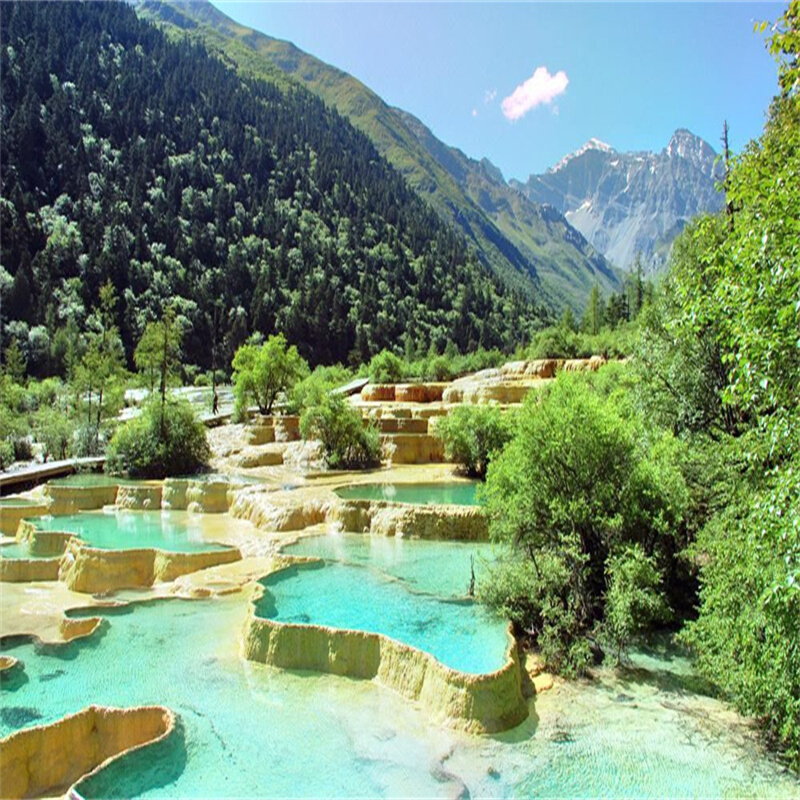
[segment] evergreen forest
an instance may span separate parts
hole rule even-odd
[[[128,366],[147,323],[159,319],[170,302],[184,335],[183,360],[207,370],[211,365],[210,341],[218,342],[219,363],[229,364],[235,350],[252,334],[283,333],[311,363],[361,363],[386,347],[442,351],[449,342],[463,352],[480,347],[509,349],[524,340],[541,311],[487,272],[463,238],[445,225],[376,151],[370,141],[308,91],[243,78],[194,42],[172,42],[123,3],[19,3],[3,7],[0,34],[2,41],[2,269],[0,276],[2,334],[7,345],[16,341],[32,376],[66,375],[82,347],[81,332],[100,303],[100,288],[109,281],[119,299],[114,312]]]

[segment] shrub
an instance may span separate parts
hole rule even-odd
[[[446,460],[460,463],[468,474],[484,479],[491,459],[502,450],[511,438],[513,430],[513,420],[509,414],[494,406],[460,406],[451,411],[448,415],[437,420],[435,434],[444,442]]]
[[[0,470],[4,470],[14,462],[14,448],[12,443],[7,440],[0,440]]]
[[[45,461],[51,457],[55,459],[65,459],[70,452],[75,428],[74,424],[67,415],[57,408],[49,407],[40,407],[35,416],[34,425],[37,440],[43,445],[44,449],[43,453]]]
[[[143,409],[139,416],[119,427],[108,445],[106,470],[111,473],[126,473],[132,477],[147,478],[163,478],[168,476],[196,473],[206,466],[210,455],[205,426],[197,420],[191,407],[186,401],[168,398],[163,406],[159,400],[151,400]]]
[[[104,442],[101,438],[100,430],[95,423],[78,425],[74,433],[72,450],[74,455],[78,457],[95,457],[102,454]]]
[[[404,362],[396,355],[392,351],[384,350],[374,356],[370,362],[368,371],[370,380],[375,383],[396,383],[402,381],[404,377]]]
[[[501,560],[490,569],[489,579],[478,584],[477,599],[496,609],[513,623],[518,630],[533,638],[544,661],[552,671],[569,676],[582,675],[591,664],[591,652],[580,621],[579,597],[569,590],[569,570],[563,557],[548,551],[542,552],[536,559],[520,558],[511,550],[507,558]]]
[[[312,373],[297,383],[294,388],[289,399],[288,407],[291,413],[301,413],[307,408],[318,405],[322,402],[324,396],[334,389],[345,384],[352,379],[352,372],[340,364],[329,366],[317,366]]]
[[[640,545],[626,547],[622,552],[610,557],[606,565],[608,587],[605,600],[604,618],[600,631],[600,637],[606,651],[613,651],[618,664],[634,636],[647,630],[656,622],[663,621],[667,615],[667,607],[660,588],[661,576],[657,568],[654,558],[647,556]]]
[[[517,421],[514,438],[489,466],[486,493],[492,539],[509,544],[517,558],[531,560],[540,590],[522,627],[533,631],[543,651],[547,651],[555,669],[581,670],[581,654],[588,652],[586,638],[603,619],[615,580],[617,595],[653,585],[629,580],[628,562],[614,562],[613,557],[631,547],[641,546],[643,556],[661,566],[674,559],[688,502],[688,493],[677,463],[682,448],[667,433],[653,438],[640,419],[621,417],[617,398],[601,396],[584,376],[561,374],[551,389],[527,399]],[[624,610],[621,598],[616,610],[621,616]],[[627,635],[620,625],[615,635]],[[659,571],[656,584],[663,580]]]
[[[349,405],[342,396],[326,394],[317,405],[307,408],[301,416],[300,428],[303,439],[317,439],[322,442],[326,461],[330,467],[336,469],[369,467],[380,463],[380,434],[374,426],[366,426],[363,422],[360,413]]]

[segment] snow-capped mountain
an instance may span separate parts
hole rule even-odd
[[[722,170],[714,150],[707,142],[685,129],[678,129],[661,153],[643,152],[618,152],[608,144],[592,139],[575,152],[568,155],[543,174],[530,176],[526,183],[512,182],[515,187],[533,201],[552,204],[601,252],[616,265],[624,269],[630,268],[639,252],[647,269],[657,270],[665,263],[673,240],[691,218],[700,213],[719,210],[724,204],[724,197],[717,187]]]

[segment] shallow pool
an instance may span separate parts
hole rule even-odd
[[[471,576],[474,570],[476,588],[487,578],[487,567],[495,558],[495,546],[487,543],[469,543],[428,540],[412,540],[401,537],[389,537],[350,533],[331,533],[324,535],[304,537],[294,544],[284,547],[282,552],[292,555],[311,557],[369,567],[386,575],[401,579],[413,590],[443,597],[467,597]]]
[[[0,498],[0,507],[5,506],[17,507],[36,506],[42,505],[42,502],[23,497],[11,496]]]
[[[21,542],[14,542],[6,545],[0,546],[0,557],[11,559],[29,559],[52,558],[57,557],[51,554],[42,555],[31,553],[27,543]]]
[[[210,529],[219,527],[206,517],[178,511],[92,511],[63,516],[38,518],[30,520],[39,530],[74,533],[90,546],[103,549],[118,550],[141,548],[154,548],[172,552],[204,552],[218,550],[224,547],[208,539]]]
[[[468,600],[444,600],[429,594],[414,593],[401,581],[393,580],[362,567],[335,562],[292,566],[261,581],[267,591],[255,605],[258,616],[284,623],[313,624],[382,634],[431,654],[444,665],[459,671],[476,674],[493,672],[504,666],[508,646],[507,623],[481,605]]]
[[[240,660],[238,644],[247,608],[246,597],[234,595],[213,600],[172,600],[143,604],[119,611],[101,610],[109,622],[100,636],[57,647],[7,641],[2,651],[25,661],[25,674],[0,686],[0,734],[55,720],[92,702],[117,706],[162,703],[180,714],[180,734],[163,747],[145,750],[96,775],[83,789],[87,797],[271,797],[433,797],[600,797],[797,798],[800,785],[763,754],[754,737],[718,701],[695,694],[670,673],[674,658],[648,661],[649,670],[618,678],[608,675],[595,683],[577,683],[540,695],[528,722],[499,736],[473,737],[433,726],[426,714],[395,693],[369,682],[308,673],[288,673]]]
[[[433,483],[399,484],[380,483],[352,485],[334,490],[339,497],[346,500],[381,500],[417,504],[437,504],[478,505],[477,493],[478,482],[460,482],[458,483]]]
[[[135,482],[99,472],[89,472],[87,473],[77,473],[60,478],[50,480],[48,483],[58,486],[64,486],[80,488],[89,488],[131,484]]]

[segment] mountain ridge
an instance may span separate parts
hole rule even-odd
[[[135,5],[141,16],[154,21],[174,25],[180,30],[199,37],[246,74],[274,79],[276,70],[283,75],[277,80],[286,87],[298,82],[330,104],[372,139],[377,148],[442,217],[462,231],[480,252],[483,261],[512,286],[534,295],[543,295],[549,305],[582,310],[595,283],[606,293],[619,288],[619,275],[593,247],[555,210],[539,209],[506,183],[498,169],[486,161],[475,161],[437,139],[424,124],[408,112],[392,107],[357,79],[288,43],[239,25],[208,3],[179,2],[166,5],[158,0],[141,0]]]
[[[532,174],[525,183],[512,180],[511,185],[533,201],[552,204],[601,252],[614,264],[623,269],[630,269],[640,257],[647,271],[657,272],[665,266],[674,239],[696,214],[719,211],[725,203],[717,187],[721,176],[716,153],[708,143],[685,128],[678,128],[660,152],[640,151],[622,152],[594,138],[541,174]]]

